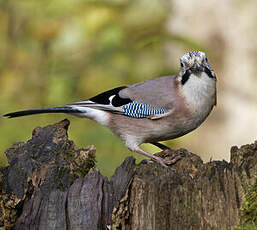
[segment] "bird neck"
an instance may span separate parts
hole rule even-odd
[[[209,113],[213,106],[215,105],[216,101],[216,83],[214,79],[209,78],[206,74],[206,73],[202,72],[199,76],[194,75],[196,74],[191,74],[189,78],[185,84],[181,86],[182,95],[183,95],[186,101],[186,102],[193,111],[198,112]]]

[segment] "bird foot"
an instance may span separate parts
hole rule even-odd
[[[165,164],[168,165],[172,165],[176,163],[178,161],[183,158],[183,155],[181,154],[174,154],[174,155],[166,157],[163,159]]]
[[[164,167],[167,168],[168,166],[168,164],[167,166],[161,157],[160,159],[156,160],[158,159],[145,159],[141,162],[146,163],[152,163],[156,162],[160,164]]]
[[[153,160],[161,164],[162,166],[167,167],[174,164],[178,161],[183,158],[183,155],[181,154],[173,154],[175,155],[164,157],[166,158],[157,157]]]
[[[162,165],[162,166],[167,168],[168,166],[168,165],[165,161],[164,159],[160,158],[156,161]]]
[[[182,158],[183,158],[183,155],[181,154],[177,154],[175,155],[163,158],[157,157],[155,155],[155,158],[150,160],[149,162],[153,162],[154,161],[160,163],[162,166],[167,168],[169,166],[174,164]]]
[[[180,154],[175,154],[170,155],[170,149],[169,151],[169,155],[168,153],[163,156],[160,156],[156,154],[153,155],[139,148],[134,152],[136,152],[143,155],[148,157],[149,158],[153,161],[157,162],[163,166],[164,167],[168,167],[170,165],[174,164],[184,156]],[[165,151],[162,151],[163,154]],[[167,151],[169,150],[165,150]]]

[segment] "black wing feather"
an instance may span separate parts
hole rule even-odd
[[[110,103],[110,97],[113,96],[112,100],[111,102],[112,106],[116,107],[120,107],[121,106],[129,103],[133,101],[132,100],[128,98],[123,98],[119,96],[119,92],[123,89],[128,87],[124,86],[121,86],[123,87],[118,87],[107,91],[97,95],[97,96],[90,98],[89,100],[95,103],[106,105],[109,105]]]

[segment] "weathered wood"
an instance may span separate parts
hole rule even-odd
[[[168,229],[229,229],[239,223],[240,219],[240,208],[243,196],[247,190],[249,184],[253,184],[256,179],[257,167],[257,142],[253,143],[255,144],[242,146],[239,150],[236,146],[231,148],[231,164],[224,161],[215,161],[204,164],[198,156],[182,149],[173,152],[176,154],[183,154],[184,158],[175,164],[173,167],[176,171],[161,167],[156,164],[148,164],[137,166],[133,181],[128,192],[130,195],[126,197],[126,207],[127,213],[115,220],[114,225],[122,229],[157,229],[161,230]],[[121,205],[121,209],[124,210],[124,205]],[[172,154],[172,151],[167,154]]]
[[[204,164],[198,156],[184,149],[165,151],[158,154],[164,157],[169,157],[175,154],[184,154],[183,158],[172,167],[165,168],[156,163],[142,162],[136,166],[134,157],[128,157],[109,180],[94,169],[89,173],[90,169],[94,167],[95,150],[93,146],[80,149],[76,148],[72,141],[68,140],[67,131],[69,124],[68,119],[54,125],[34,129],[31,141],[16,143],[10,148],[6,152],[10,165],[0,170],[0,227],[4,225],[6,229],[70,229],[74,230],[85,229],[117,229],[159,229],[229,229],[239,223],[240,208],[243,196],[247,190],[249,184],[253,184],[255,180],[254,176],[257,172],[257,143],[240,147],[231,147],[231,162],[215,161]]]
[[[51,125],[44,128],[36,128],[33,132],[32,139],[26,142],[20,142],[15,144],[5,152],[8,158],[10,165],[2,170],[2,185],[0,189],[1,195],[0,201],[3,213],[2,218],[6,229],[10,229],[17,220],[16,229],[28,229],[27,226],[35,226],[42,222],[46,222],[47,214],[49,217],[49,221],[51,221],[51,215],[56,211],[62,211],[61,201],[66,192],[74,180],[80,176],[86,175],[89,170],[94,166],[95,148],[91,146],[81,149],[77,149],[74,145],[72,141],[68,140],[67,131],[69,124],[69,120],[65,120],[54,125]],[[63,213],[59,212],[61,220]],[[53,205],[48,207],[46,205]]]

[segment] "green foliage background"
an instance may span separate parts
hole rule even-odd
[[[179,67],[178,63],[174,66],[166,60],[166,44],[174,43],[186,51],[204,49],[195,42],[168,32],[166,24],[168,19],[172,14],[172,8],[166,0],[139,0],[135,1],[123,0],[100,0],[96,1],[74,0],[0,0],[0,114],[2,115],[8,112],[25,109],[63,105],[91,97],[98,93],[112,88],[145,80],[164,75],[177,73]],[[87,119],[82,120],[71,116],[60,114],[54,115],[50,114],[19,118],[11,120],[0,118],[0,165],[6,165],[7,161],[3,153],[14,141],[24,141],[30,138],[32,130],[37,126],[44,126],[61,120],[67,117],[71,122],[69,133],[70,138],[79,146],[94,144],[97,149],[97,156],[98,166],[105,175],[111,175],[115,167],[128,155],[134,154],[139,159],[143,159],[125,148],[124,144],[107,129]],[[147,151],[156,152],[158,149],[146,144]]]

